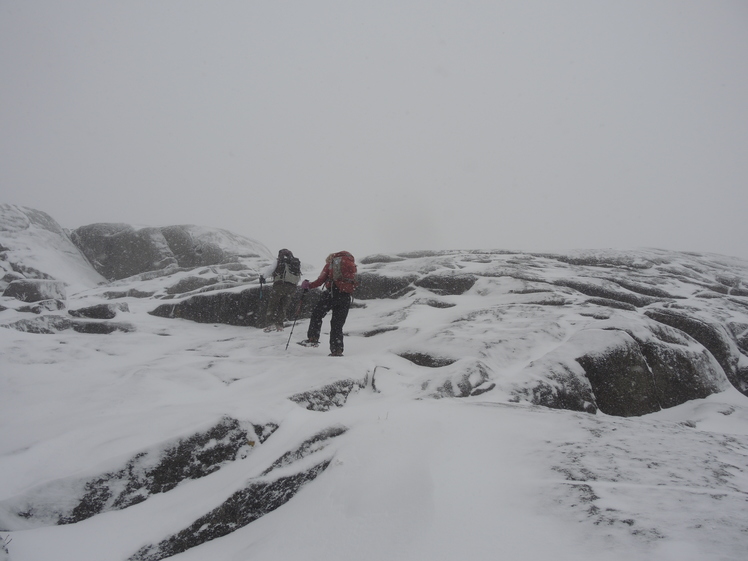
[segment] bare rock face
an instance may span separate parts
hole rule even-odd
[[[166,289],[167,294],[181,294],[216,284],[218,281],[215,279],[207,279],[195,276],[191,276],[183,279],[174,285],[171,286]]]
[[[748,396],[748,287],[746,263],[718,256],[658,251],[593,251],[564,254],[448,250],[375,255],[361,259],[353,309],[386,303],[387,312],[356,333],[394,342],[382,351],[406,359],[408,365],[424,369],[423,393],[429,397],[467,397],[496,389],[517,400],[544,406],[622,416],[641,415],[710,395],[732,386]],[[125,224],[90,224],[67,234],[48,214],[3,204],[0,208],[0,260],[4,296],[30,303],[3,312],[8,327],[36,333],[55,333],[68,328],[85,334],[134,330],[132,325],[110,321],[126,309],[127,303],[75,306],[65,301],[69,288],[43,260],[31,255],[49,245],[88,266],[85,257],[107,279],[121,279],[99,295],[103,299],[121,298],[154,299],[153,316],[248,327],[265,327],[269,289],[241,287],[257,279],[257,269],[274,256],[261,244],[223,230],[184,225],[141,229]],[[298,291],[287,311],[287,319],[308,318],[321,292]],[[514,353],[526,352],[522,364],[510,363]],[[511,382],[501,379],[507,370],[519,373]],[[74,319],[54,314],[67,306]],[[26,243],[29,239],[44,241],[40,246]],[[32,311],[37,318],[17,316]]]
[[[356,288],[355,297],[362,300],[389,298],[395,299],[415,290],[411,285],[418,277],[413,275],[401,276],[389,276],[379,275],[373,272],[365,272],[358,275],[359,286]]]
[[[673,330],[664,332],[655,328],[651,337],[638,340],[630,334],[619,330],[610,330],[599,332],[581,332],[576,338],[595,338],[601,349],[596,352],[588,352],[577,359],[590,383],[597,407],[604,413],[619,416],[638,416],[675,406],[696,399],[700,399],[729,387],[725,375],[707,352],[694,350],[687,338]]]
[[[161,304],[149,313],[159,317],[186,319],[200,323],[221,323],[231,325],[254,327],[264,327],[266,323],[266,315],[269,296],[269,289],[252,288],[237,292],[221,292],[198,294],[176,303]],[[292,320],[296,318],[308,318],[314,306],[321,296],[321,291],[314,290],[303,293],[302,289],[298,289],[287,311],[287,319]]]
[[[2,325],[2,327],[28,333],[41,334],[52,334],[71,329],[79,333],[101,335],[105,335],[117,332],[132,332],[136,330],[132,323],[103,321],[82,319],[72,320],[66,317],[55,315],[45,314],[29,319],[23,319],[7,324]]]
[[[129,312],[129,307],[127,303],[119,303],[117,304],[101,304],[73,310],[69,310],[69,314],[74,317],[105,320],[114,319],[117,315],[118,312]]]
[[[43,279],[24,279],[12,281],[3,292],[3,296],[17,299],[26,302],[40,302],[46,300],[66,300],[67,297],[65,285],[62,281]]]
[[[108,279],[120,279],[132,276],[142,272],[165,268],[169,265],[177,265],[177,260],[171,252],[165,238],[158,228],[145,228],[137,230],[126,224],[94,224],[76,229],[71,234],[71,238],[101,274]]]
[[[739,366],[741,354],[745,355],[740,342],[728,329],[716,322],[705,318],[698,314],[689,315],[686,310],[668,309],[656,309],[645,311],[646,316],[688,335],[698,342],[711,353],[722,368],[732,384],[741,392],[748,395],[748,370]]]
[[[646,414],[660,409],[653,378],[636,342],[623,332],[609,332],[594,334],[606,338],[605,347],[598,353],[589,353],[577,359],[590,383],[598,408],[604,413],[620,416],[630,416]]]
[[[346,402],[350,394],[355,392],[364,387],[367,381],[360,381],[349,379],[345,379],[315,390],[311,390],[291,396],[289,399],[312,411],[328,411],[333,408],[338,407],[342,407]]]
[[[561,361],[557,362],[551,362],[540,367],[542,374],[537,376],[533,383],[515,390],[513,400],[518,402],[524,400],[537,405],[554,409],[561,409],[595,414],[598,410],[596,398],[589,381],[579,370],[579,364],[573,365]],[[534,375],[537,370],[535,363],[531,363],[526,370],[528,374]]]
[[[192,525],[156,544],[143,547],[129,558],[128,561],[157,561],[170,557],[217,538],[225,536],[275,510],[291,500],[302,487],[316,478],[329,466],[331,460],[326,460],[311,468],[293,475],[281,477],[272,481],[260,481],[248,483],[247,487],[234,493],[220,506],[196,520]]]
[[[476,276],[461,274],[452,275],[442,274],[432,274],[423,277],[415,281],[416,286],[420,286],[438,294],[445,295],[459,295],[470,290],[477,280]]]
[[[156,544],[145,546],[131,556],[127,561],[158,561],[188,550],[209,541],[229,534],[282,506],[294,497],[303,486],[311,482],[328,468],[332,460],[330,456],[307,468],[294,467],[302,460],[317,453],[324,453],[324,449],[330,441],[346,432],[348,428],[341,426],[333,426],[300,443],[298,447],[285,453],[262,472],[262,477],[249,481],[245,487],[235,492],[216,508],[200,517],[189,526]],[[292,474],[273,478],[262,479],[272,472],[282,468],[294,470]]]
[[[71,232],[70,237],[75,244],[103,276],[111,280],[119,280],[147,272],[171,267],[190,268],[213,265],[235,261],[239,257],[249,257],[270,256],[270,252],[262,244],[224,230],[204,228],[188,225],[138,229],[128,224],[97,223],[81,227]]]
[[[227,464],[250,453],[256,441],[262,443],[277,429],[277,425],[254,425],[226,417],[205,430],[153,448],[140,451],[118,468],[87,479],[70,479],[50,482],[43,487],[9,501],[3,506],[17,518],[26,520],[26,525],[72,524],[105,512],[124,509],[144,501],[152,495],[168,492],[184,481],[202,478],[220,469]],[[56,502],[55,498],[62,489],[72,490],[66,503]]]
[[[55,312],[63,309],[67,306],[64,301],[56,299],[52,299],[48,300],[44,300],[36,302],[27,306],[22,306],[15,309],[19,312],[29,312],[37,314],[41,314],[47,312]]]
[[[518,395],[536,404],[555,408],[594,412],[598,411],[615,416],[640,416],[706,397],[730,387],[730,380],[714,356],[685,332],[644,319],[634,324],[608,322],[600,329],[585,329],[576,333],[567,341],[539,360],[529,365],[525,372],[527,380],[537,379],[518,391]]]

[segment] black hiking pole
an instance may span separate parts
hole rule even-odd
[[[306,294],[309,290],[304,290],[300,298],[295,315],[294,321],[289,336],[285,349],[287,351],[295,326],[301,311],[302,303]]]

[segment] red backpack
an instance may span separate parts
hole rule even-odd
[[[348,251],[342,251],[334,254],[329,264],[330,272],[329,276],[341,292],[352,293],[358,285],[356,278],[357,268],[354,258]]]

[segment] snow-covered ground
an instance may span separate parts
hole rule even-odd
[[[477,267],[495,267],[495,277],[484,276],[464,296],[437,296],[421,288],[401,299],[368,300],[350,311],[344,358],[330,358],[325,344],[313,350],[292,343],[303,339],[308,321],[298,321],[287,350],[290,326],[283,333],[149,316],[157,303],[150,299],[126,298],[130,312],[118,314],[136,330],[91,336],[68,330],[46,336],[0,328],[0,526],[12,561],[123,561],[143,551],[183,531],[242,489],[328,466],[286,503],[245,526],[170,557],[176,561],[305,560],[484,560],[507,559],[697,561],[744,560],[748,549],[748,398],[732,389],[646,416],[625,418],[543,408],[510,397],[521,370],[588,326],[628,312],[601,308],[600,313],[581,315],[564,306],[537,306],[539,295],[505,270],[522,267],[520,255],[463,258],[463,273]],[[237,458],[207,476],[189,480],[125,509],[105,512],[75,523],[58,526],[43,520],[70,505],[78,484],[121,469],[131,459],[207,429],[227,417],[255,426],[278,427],[269,437],[246,444]],[[436,390],[479,359],[483,369],[472,396],[453,399]],[[397,355],[405,351],[421,351],[459,361],[441,368],[422,367]],[[373,266],[381,274],[408,274],[417,260]],[[539,257],[530,272],[538,277],[561,278],[565,266],[539,268]],[[341,388],[328,403],[315,407],[313,390]],[[96,303],[102,288],[77,295],[86,304]],[[675,282],[661,287],[675,293],[685,289]],[[329,437],[306,446],[326,430]]]

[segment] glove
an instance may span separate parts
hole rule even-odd
[[[301,286],[302,289],[306,291],[310,289],[310,283],[309,281],[305,279],[302,283]]]
[[[260,275],[259,280],[260,284],[262,284],[266,283],[266,281],[263,275]]]

